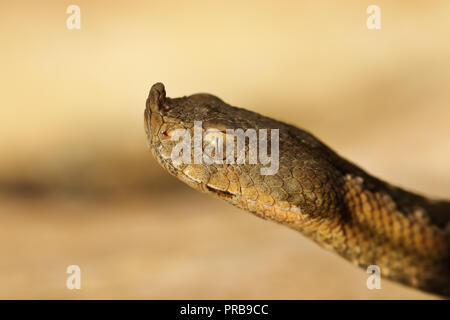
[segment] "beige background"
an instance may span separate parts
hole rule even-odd
[[[202,92],[214,93],[226,101],[307,128],[341,154],[389,182],[435,197],[450,198],[450,41],[449,1],[362,1],[344,5],[335,1],[223,1],[89,1],[18,1],[0,4],[1,60],[0,171],[0,298],[275,298],[292,299],[315,298],[434,298],[429,295],[383,280],[382,290],[370,291],[365,287],[367,274],[289,230],[258,219],[217,200],[198,194],[165,173],[147,151],[142,117],[146,96],[153,82],[164,81],[169,97]],[[65,288],[65,268],[72,263],[82,268],[82,290],[70,291]],[[366,28],[366,7],[372,3],[381,6],[382,30],[372,32]],[[66,29],[66,7],[72,3],[81,7],[81,30]]]

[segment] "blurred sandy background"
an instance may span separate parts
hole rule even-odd
[[[450,198],[450,5],[449,1],[361,1],[346,5],[333,1],[252,1],[245,3],[238,1],[4,1],[0,5],[1,60],[0,161],[0,298],[234,298],[239,299],[436,298],[384,280],[381,290],[369,291],[365,285],[368,275],[288,229],[261,220],[222,202],[197,193],[163,172],[147,150],[143,125],[143,109],[150,85],[162,80],[170,97],[201,92],[213,93],[229,102],[306,128],[346,157],[388,181],[431,196]],[[373,3],[381,7],[382,30],[372,32],[366,28],[366,8]],[[78,264],[82,271],[82,290],[66,290],[67,265]],[[66,29],[66,7],[72,3],[81,7],[81,30]]]

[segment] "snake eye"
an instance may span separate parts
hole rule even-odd
[[[224,152],[226,144],[226,137],[225,133],[216,129],[207,129],[203,139],[203,147],[205,151],[205,155],[209,156],[213,160],[225,160],[225,152]]]

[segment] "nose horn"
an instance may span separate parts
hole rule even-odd
[[[166,94],[164,85],[159,82],[154,84],[151,88],[147,101],[147,107],[148,109],[149,107],[152,112],[159,112],[164,104],[165,102]]]

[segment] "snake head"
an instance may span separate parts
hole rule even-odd
[[[276,173],[278,169],[278,151],[272,152],[275,145],[278,149],[278,143],[273,143],[278,137],[280,123],[247,110],[231,106],[214,95],[203,93],[196,94],[179,98],[167,98],[163,83],[157,83],[151,88],[147,101],[145,113],[145,127],[150,149],[160,164],[171,173],[190,185],[208,192],[227,192],[237,196],[244,192],[245,188],[241,188],[234,171],[243,171],[252,170],[256,176]],[[253,187],[249,192],[253,198],[256,194]],[[264,148],[260,149],[263,139],[265,143]]]

